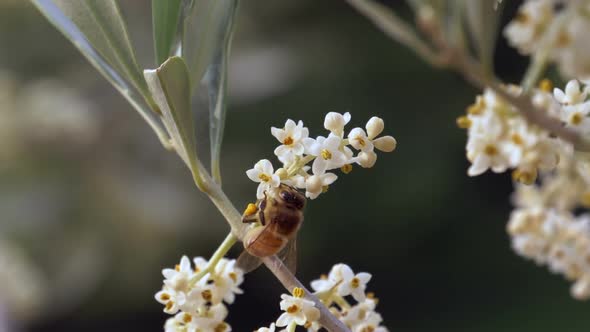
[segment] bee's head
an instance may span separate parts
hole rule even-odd
[[[282,185],[280,188],[279,193],[280,198],[288,205],[296,209],[301,210],[304,208],[306,200],[305,196],[300,192],[296,189],[286,185]]]

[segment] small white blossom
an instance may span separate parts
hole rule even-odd
[[[275,155],[284,163],[291,161],[294,157],[303,155],[304,149],[303,140],[309,136],[308,128],[304,127],[302,120],[295,124],[294,120],[288,119],[283,129],[272,127],[271,130],[272,135],[282,144],[274,150]]]
[[[252,181],[260,183],[257,189],[257,199],[263,199],[265,191],[269,190],[270,188],[274,188],[278,187],[280,183],[280,179],[278,175],[274,174],[274,170],[272,165],[270,161],[263,159],[256,163],[253,169],[251,169],[246,172],[247,175]]]
[[[528,0],[520,7],[514,20],[509,23],[504,30],[504,34],[510,44],[518,49],[520,53],[526,55],[534,52],[537,48],[545,30],[548,25],[552,20],[554,15],[554,4],[552,0]]]
[[[276,327],[274,323],[272,323],[269,328],[265,327],[260,328],[255,331],[256,332],[275,332],[275,329]]]
[[[292,323],[302,326],[306,324],[306,322],[313,322],[319,319],[320,313],[318,309],[315,306],[314,302],[307,300],[301,297],[296,297],[282,293],[280,305],[281,310],[286,311],[276,320],[276,325],[280,327],[282,326],[286,326]]]
[[[581,89],[579,82],[576,80],[572,80],[567,83],[564,91],[558,88],[554,88],[553,94],[555,99],[560,103],[566,105],[574,105],[578,104],[582,102],[586,99],[587,95],[587,91],[585,89]]]
[[[244,292],[238,287],[243,281],[243,271],[235,266],[237,260],[229,260],[222,258],[216,266],[213,280],[217,291],[213,293],[212,303],[219,303],[223,299],[226,303],[231,304],[235,301],[235,294],[241,294]]]
[[[350,113],[347,112],[343,114],[338,113],[334,112],[329,112],[326,116],[324,122],[324,127],[329,130],[335,135],[341,137],[343,136],[344,126],[350,121],[351,117]]]
[[[325,173],[320,169],[321,165],[314,163],[312,167],[313,175],[309,176],[305,181],[306,196],[311,199],[317,198],[323,191],[326,187],[330,185],[338,179],[337,175],[330,173]]]
[[[344,152],[339,149],[342,142],[342,138],[331,134],[327,138],[320,136],[315,139],[309,138],[305,140],[306,153],[316,157],[313,163],[312,169],[316,175],[316,169],[319,174],[323,174],[327,170],[338,168],[348,163],[348,160]]]
[[[586,102],[580,104],[564,106],[561,115],[561,119],[565,124],[568,127],[577,129],[583,132],[588,132],[590,129],[590,118],[587,116],[590,112],[590,102]]]

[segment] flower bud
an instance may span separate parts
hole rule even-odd
[[[358,153],[358,159],[357,163],[362,167],[365,168],[369,168],[373,167],[377,159],[377,156],[375,152],[371,151],[363,152],[365,151]]]
[[[590,298],[590,280],[584,279],[579,279],[571,288],[571,293],[573,297],[579,300],[585,300],[589,298]]]
[[[392,152],[396,147],[397,143],[394,137],[390,136],[383,136],[373,141],[375,147],[379,150],[385,152]]]
[[[378,136],[383,130],[384,128],[384,122],[381,118],[377,117],[373,117],[367,122],[366,126],[368,137],[371,140]]]
[[[334,112],[330,112],[325,116],[324,127],[329,130],[335,134],[342,135],[344,127],[350,120],[351,116],[348,112],[343,115],[339,113]]]
[[[323,184],[322,183],[320,176],[314,175],[309,177],[306,181],[306,185],[307,191],[315,193],[318,193],[322,191]]]

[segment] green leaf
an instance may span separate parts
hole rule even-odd
[[[145,107],[143,100],[154,110],[159,111],[151,97],[146,84],[136,63],[134,53],[127,34],[124,22],[121,16],[116,2],[110,0],[96,1],[89,6],[90,0],[71,1],[63,0],[56,1],[48,0],[32,0],[33,3],[48,20],[69,39],[88,60],[130,103],[148,123],[156,133],[163,144],[167,145],[168,138],[155,114]],[[109,45],[118,45],[119,50],[117,50]],[[115,39],[110,41],[105,38]],[[111,31],[107,35],[106,31]]]
[[[174,148],[191,170],[195,179],[199,179],[199,170],[196,161],[196,150],[194,121],[191,109],[191,96],[189,75],[187,67],[182,57],[174,56],[165,61],[159,68],[152,70],[144,70],[144,76],[155,101],[160,108],[165,126],[170,135]]]
[[[140,68],[137,63],[133,47],[129,38],[125,22],[121,14],[117,1],[113,0],[78,0],[74,1],[70,0],[53,0],[53,2],[78,28],[98,53],[124,78],[128,80],[144,95],[148,95],[147,85],[143,79]],[[49,2],[40,0],[36,2]]]
[[[220,36],[226,36],[228,13],[232,13],[236,5],[236,0],[192,0],[192,6],[187,6],[185,16],[183,32],[182,56],[186,61],[189,69],[191,81],[191,86],[195,89],[199,84],[209,65],[213,60],[220,40]]]
[[[152,0],[152,9],[153,33],[155,52],[157,64],[162,64],[170,55],[177,34],[181,0]]]
[[[205,79],[208,88],[209,100],[210,139],[211,165],[211,171],[213,176],[218,183],[221,183],[220,160],[222,142],[226,116],[227,74],[228,59],[230,53],[232,36],[233,34],[234,20],[238,5],[238,1],[236,0],[228,10],[224,19],[220,24],[226,28],[219,30],[217,46],[214,54],[213,61],[209,67]]]

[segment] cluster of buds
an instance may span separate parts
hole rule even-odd
[[[388,332],[387,328],[380,326],[382,319],[381,315],[375,311],[377,300],[372,293],[366,293],[366,287],[371,278],[371,274],[363,272],[355,274],[347,264],[335,264],[328,275],[323,275],[320,279],[312,281],[311,286],[314,290],[316,295],[329,310],[353,332]],[[298,287],[294,289],[293,296],[282,294],[280,308],[284,311],[278,319],[268,327],[259,328],[256,332],[274,332],[276,328],[286,326],[282,331],[290,332],[295,330],[296,326],[303,326],[309,332],[320,331],[321,327],[318,322],[319,312],[312,302],[304,299],[304,291]],[[351,304],[352,299],[357,303]]]
[[[309,137],[309,130],[304,126],[302,120],[296,123],[292,119],[287,120],[283,128],[271,128],[271,134],[282,144],[273,151],[283,165],[275,172],[271,162],[265,159],[257,162],[253,168],[247,171],[247,176],[253,181],[260,183],[257,192],[257,198],[264,199],[264,192],[283,183],[293,187],[306,190],[306,196],[311,199],[315,199],[323,192],[337,179],[337,175],[327,171],[339,169],[346,174],[352,170],[353,164],[357,164],[364,168],[373,167],[377,159],[375,149],[385,152],[392,152],[396,146],[396,140],[391,136],[376,137],[384,130],[384,121],[377,117],[372,117],[367,123],[365,128],[354,128],[345,137],[344,128],[351,118],[349,113],[342,114],[331,112],[325,116],[324,127],[331,132],[327,137],[321,136],[314,138]],[[308,173],[310,168],[307,164],[311,162],[312,175]],[[358,151],[356,156],[350,146]]]
[[[590,28],[590,5],[584,1],[534,0],[526,0],[520,7],[516,16],[505,28],[504,34],[510,44],[519,50],[520,54],[527,55],[540,51],[548,52],[551,59],[555,61],[561,73],[567,77],[582,77],[590,75],[590,56],[587,45],[587,32]],[[567,15],[566,20],[560,19],[559,15]],[[560,25],[552,28],[552,24]]]
[[[243,281],[243,272],[235,266],[235,260],[221,259],[212,267],[203,257],[198,257],[193,260],[194,268],[187,256],[183,256],[180,263],[173,269],[165,269],[161,272],[165,278],[163,288],[155,296],[156,300],[164,305],[164,312],[175,316],[167,320],[165,326],[165,332],[231,332],[231,326],[225,322],[228,312],[225,304],[234,303],[235,295],[243,293],[239,286]]]
[[[559,159],[559,153],[562,143],[558,139],[551,137],[548,132],[527,123],[511,105],[502,99],[489,89],[486,89],[483,95],[477,96],[475,103],[467,108],[467,115],[459,117],[457,121],[458,126],[468,130],[467,157],[472,164],[468,171],[469,176],[479,175],[490,169],[495,172],[500,173],[513,168],[513,175],[516,181],[531,184],[536,180],[539,171],[549,171],[555,168]],[[534,91],[533,101],[536,106],[556,113],[559,109],[559,104],[554,99],[549,91],[551,87],[549,81],[544,81],[540,89]],[[515,95],[521,92],[519,87],[509,86],[509,91]]]
[[[542,265],[547,265],[552,272],[561,274],[573,282],[571,293],[577,299],[590,299],[590,214],[575,215],[580,208],[590,208],[590,159],[586,153],[575,151],[572,145],[550,135],[545,131],[530,125],[512,108],[490,90],[486,90],[483,96],[478,96],[476,103],[468,108],[468,115],[458,118],[459,127],[468,128],[467,155],[472,164],[468,171],[469,175],[479,175],[489,168],[498,173],[514,167],[513,178],[518,182],[514,196],[515,209],[511,214],[507,229],[511,236],[512,246],[517,253]],[[590,88],[575,79],[567,83],[564,90],[554,89],[552,95],[550,82],[542,81],[538,90],[533,91],[533,103],[557,121],[584,136],[590,134],[590,103],[587,99]],[[515,94],[520,92],[519,87],[508,87]]]

